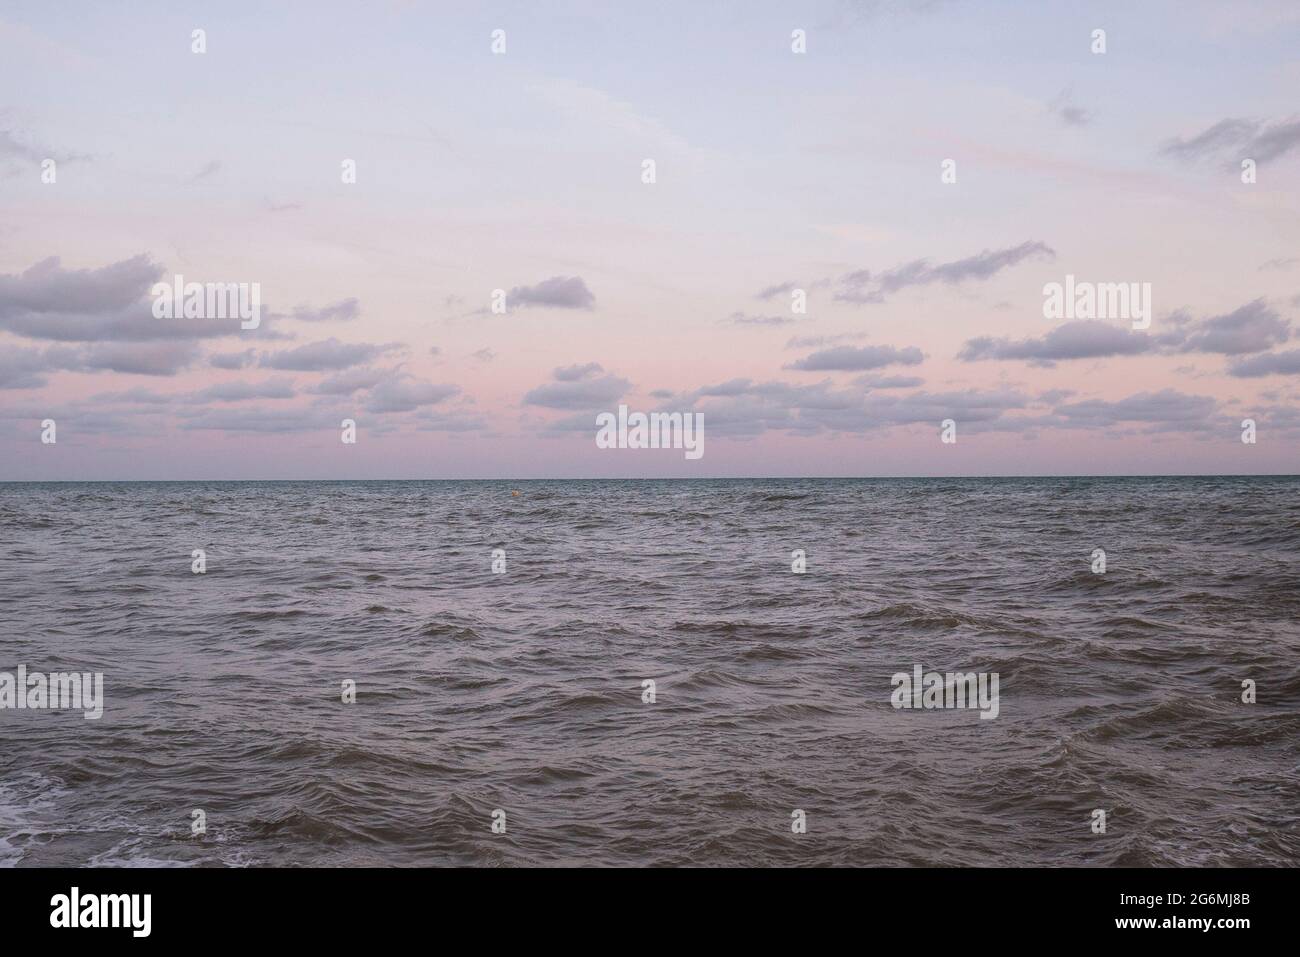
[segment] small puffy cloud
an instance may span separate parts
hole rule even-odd
[[[514,286],[507,294],[507,307],[512,308],[520,306],[528,306],[550,308],[592,310],[595,304],[595,298],[581,277],[569,277],[555,276],[531,286]]]

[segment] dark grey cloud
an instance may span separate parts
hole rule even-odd
[[[595,304],[595,298],[581,277],[568,277],[556,276],[531,286],[515,286],[507,294],[507,307],[530,306],[536,307],[592,310]]]
[[[786,366],[790,369],[806,371],[863,371],[881,368],[891,365],[917,365],[923,361],[924,355],[918,347],[868,346],[862,347],[838,346],[819,351]]]
[[[841,276],[835,300],[857,304],[875,304],[884,302],[887,297],[905,288],[939,283],[951,285],[973,280],[986,280],[1003,270],[1030,259],[1055,259],[1055,251],[1042,241],[1027,241],[1016,246],[998,250],[986,250],[972,256],[936,265],[929,260],[915,260],[881,273],[862,269]]]
[[[481,362],[486,363],[492,362],[497,356],[495,351],[488,347],[484,347],[471,353],[471,357]]]
[[[1243,378],[1253,378],[1271,375],[1300,375],[1300,348],[1287,351],[1261,354],[1238,360],[1231,364],[1228,370],[1230,375]]]
[[[259,363],[262,367],[292,371],[335,371],[367,363],[387,352],[400,348],[398,344],[345,343],[332,338],[272,353],[263,353]]]

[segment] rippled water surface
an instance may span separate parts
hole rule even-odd
[[[0,671],[103,671],[107,707],[98,722],[67,712],[0,710],[0,864],[252,864],[1297,865],[1300,857],[1300,479],[1151,479],[182,483],[0,484]],[[1001,714],[892,709],[890,677],[917,664],[936,670],[999,673]],[[194,808],[206,810],[207,835],[190,836]],[[1107,834],[1091,833],[1092,809],[1108,810]],[[791,573],[791,550],[807,550],[807,574]],[[1258,704],[1241,703],[1242,679],[1257,682]],[[791,833],[791,810],[807,812],[808,833]],[[207,574],[190,573],[195,548],[207,551]],[[1089,568],[1096,547],[1108,553],[1105,575]],[[356,704],[340,701],[345,679],[357,681]],[[506,811],[506,834],[489,830],[496,808]],[[492,574],[495,548],[506,550],[506,574]],[[657,682],[655,703],[642,703],[642,680]]]

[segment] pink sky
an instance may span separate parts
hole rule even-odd
[[[741,24],[720,11],[594,15],[581,6],[433,11],[401,4],[323,17],[234,5],[222,16],[85,10],[75,17],[20,2],[0,23],[0,289],[0,480],[42,479],[1294,473],[1300,463],[1300,200],[1300,126],[1287,95],[1300,81],[1300,23],[1289,5],[1261,2],[1228,25],[1210,4],[1160,4],[1093,14],[956,4],[886,4],[849,16],[843,4],[757,5]],[[678,450],[597,449],[595,415],[618,407],[704,413],[707,454],[691,462]],[[154,318],[151,287],[180,273],[189,281],[259,284],[264,322]],[[1135,330],[1129,317],[1066,321],[1043,317],[1044,286],[1072,275],[1086,282],[1151,284],[1150,327]],[[340,442],[342,419],[357,421],[357,444]],[[790,51],[794,28],[806,30],[808,53]],[[957,422],[957,443],[940,442],[941,421]],[[1106,27],[1108,51],[1092,53],[1094,28]],[[490,33],[506,30],[507,52],[493,54]],[[41,442],[44,420],[57,422],[57,443]],[[506,292],[506,314],[491,312],[494,289]],[[206,30],[206,52],[192,52],[193,29]],[[1241,442],[1244,419],[1256,421],[1256,442]],[[792,311],[792,289],[806,293],[807,312]],[[956,183],[942,180],[944,160],[955,160]]]

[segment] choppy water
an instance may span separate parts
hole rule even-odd
[[[869,480],[0,484],[0,669],[104,671],[107,703],[101,721],[48,711],[0,711],[0,864],[348,864],[1297,865],[1300,853],[1300,481],[1296,479]],[[1001,714],[893,709],[890,676],[920,663],[928,670],[999,672]],[[190,836],[192,809],[206,810],[208,834]],[[1106,835],[1090,832],[1093,808],[1109,811]],[[1258,704],[1240,702],[1244,678],[1258,682]],[[792,574],[790,552],[806,549],[808,573]],[[194,548],[207,551],[207,574],[190,573]],[[807,834],[791,833],[791,810],[807,812]],[[506,549],[506,574],[492,574],[492,549]],[[1095,547],[1108,553],[1104,576],[1089,569]],[[358,682],[356,704],[340,701],[345,678]],[[506,834],[489,830],[496,808],[506,810]],[[656,702],[642,703],[642,680],[656,680]]]

